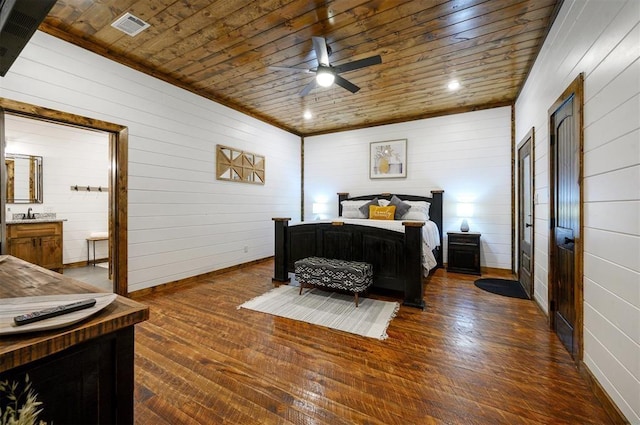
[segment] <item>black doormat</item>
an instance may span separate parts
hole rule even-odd
[[[519,282],[515,280],[491,278],[482,278],[475,281],[474,284],[478,287],[489,292],[509,297],[524,299],[529,299],[529,298]]]

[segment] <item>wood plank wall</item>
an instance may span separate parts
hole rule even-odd
[[[305,138],[305,203],[306,219],[313,219],[310,206],[320,198],[329,200],[329,212],[337,216],[337,192],[347,192],[353,195],[385,192],[429,195],[430,189],[444,189],[444,231],[459,231],[461,220],[457,215],[457,204],[468,198],[472,200],[474,211],[469,221],[471,231],[482,232],[482,267],[511,270],[511,107],[503,107],[472,112]],[[369,179],[369,148],[371,142],[407,138],[408,163],[406,179]]]
[[[37,32],[0,85],[0,96],[54,109],[121,124],[129,128],[129,247],[129,292],[267,257],[273,254],[273,226],[271,218],[277,216],[297,216],[300,198],[300,138],[279,129],[101,57],[41,32]],[[215,180],[215,147],[218,143],[266,155],[266,185],[260,186]]]
[[[584,364],[630,423],[640,423],[640,281],[640,125],[640,3],[635,0],[602,2],[566,1],[551,31],[516,105],[516,140],[520,140],[533,126],[536,132],[535,196],[538,200],[535,213],[535,298],[544,311],[548,311],[547,281],[549,212],[549,149],[547,109],[580,72],[585,74],[584,137]]]

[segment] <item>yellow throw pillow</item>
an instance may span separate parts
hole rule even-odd
[[[386,207],[371,205],[369,208],[369,219],[386,220],[394,220],[395,211],[397,206],[386,206]]]

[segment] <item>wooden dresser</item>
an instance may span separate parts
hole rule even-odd
[[[7,253],[11,255],[25,260],[31,263],[36,264],[48,269],[62,273],[63,269],[63,220],[58,220],[50,221],[22,220],[19,222],[7,223]]]
[[[23,384],[27,373],[34,389],[43,409],[39,419],[51,423],[133,424],[134,356],[134,325],[148,319],[149,313],[148,307],[127,298],[119,296],[111,304],[89,318],[68,327],[33,333],[0,335],[0,381],[10,380]],[[0,256],[0,298],[7,298],[63,294],[104,292],[97,288],[11,256]]]

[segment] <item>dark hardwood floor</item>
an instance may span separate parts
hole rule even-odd
[[[135,297],[150,306],[150,320],[136,327],[135,414],[136,424],[549,424],[607,424],[612,423],[555,335],[547,329],[546,319],[533,301],[503,297],[482,291],[473,285],[475,277],[439,270],[427,280],[424,311],[403,306],[388,328],[389,339],[381,341],[238,308],[241,303],[272,289],[273,262],[265,261],[239,270],[199,280],[176,289]]]

